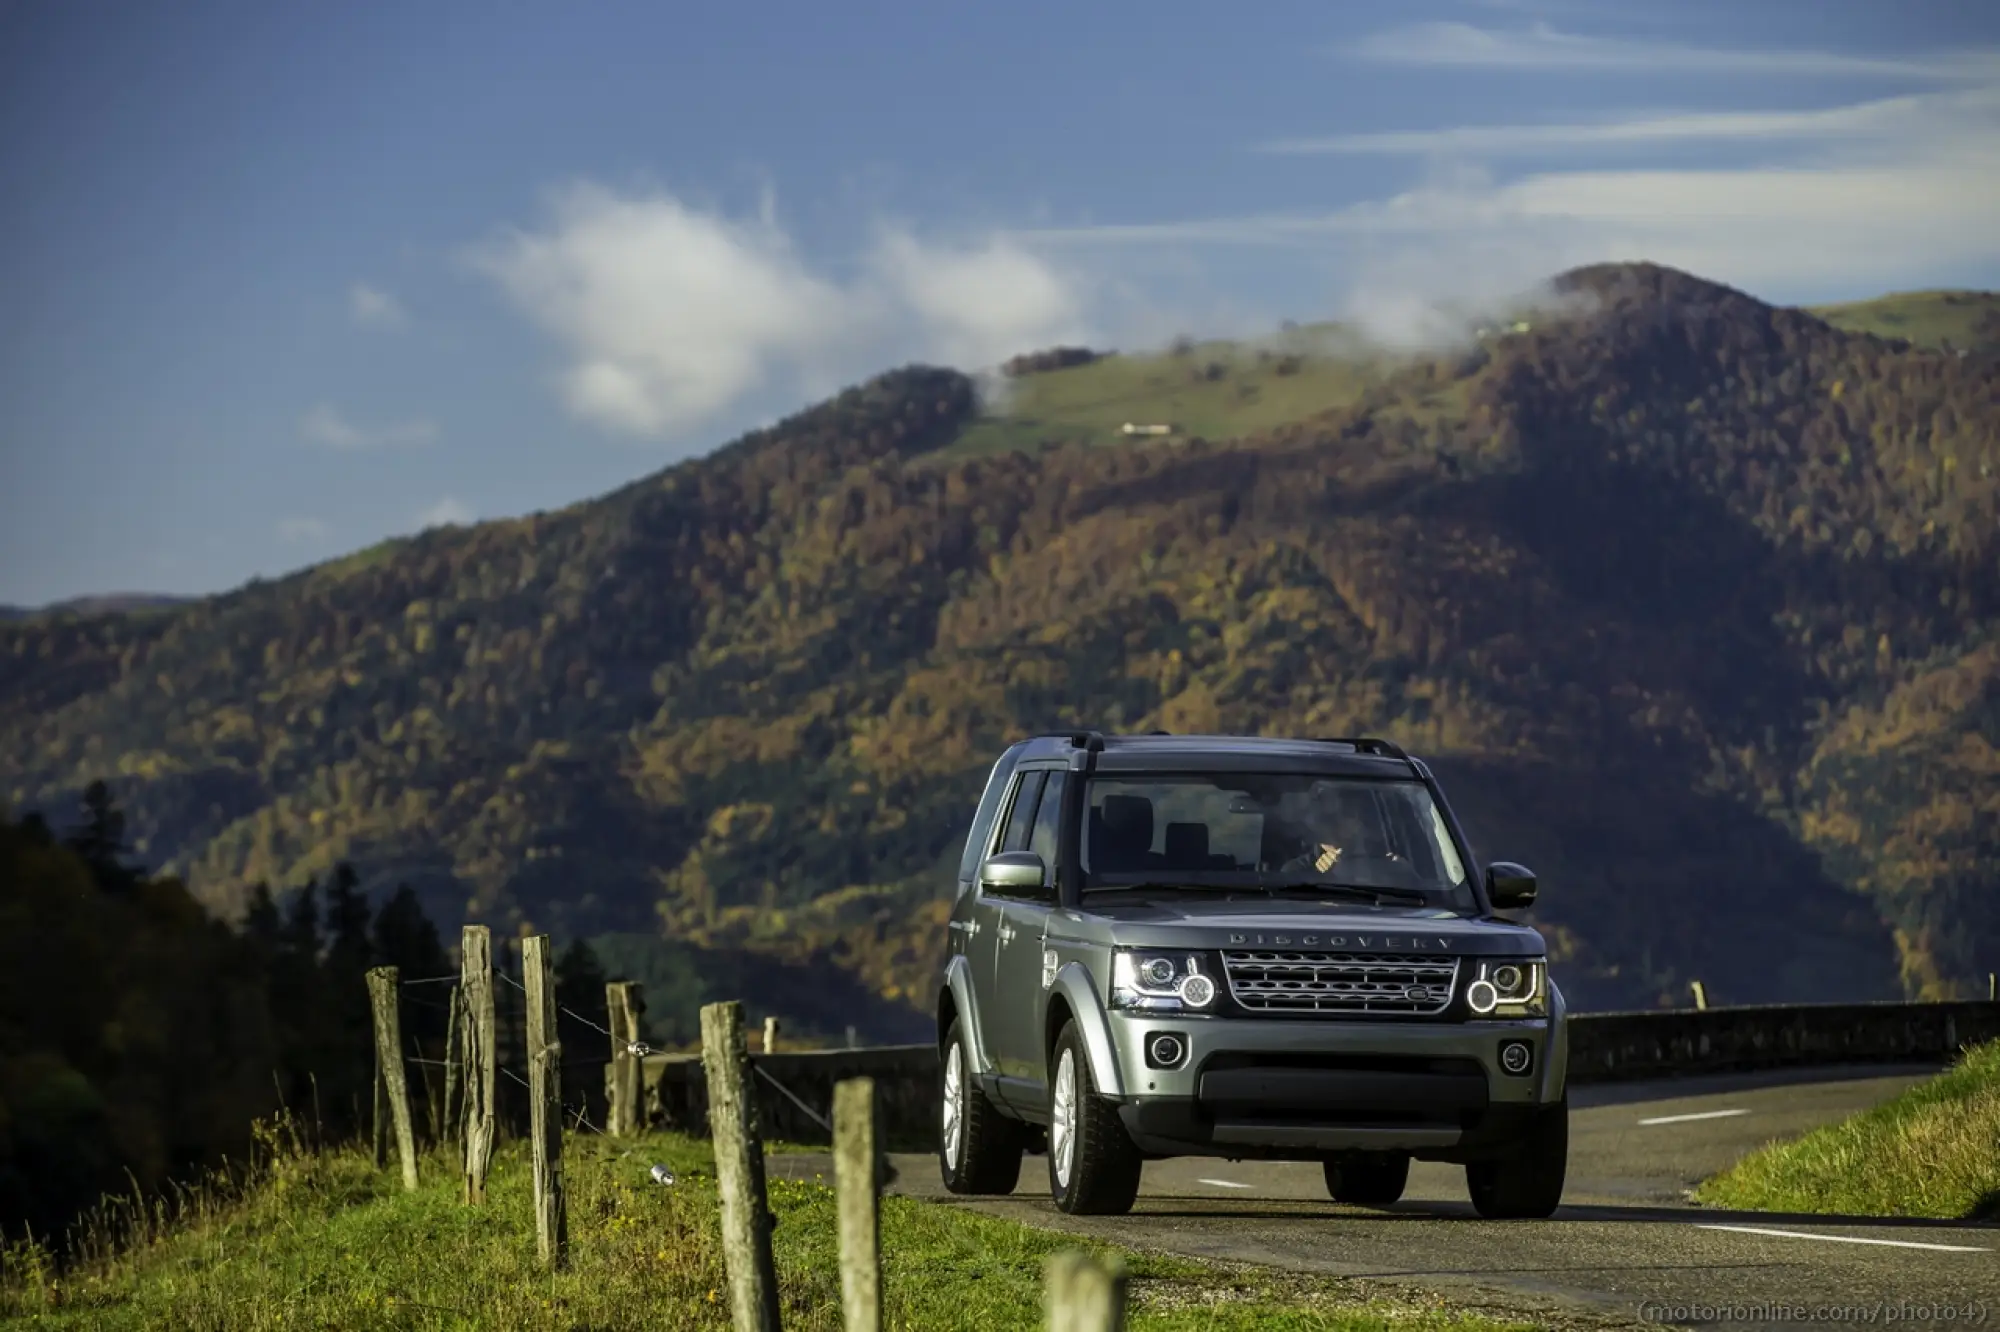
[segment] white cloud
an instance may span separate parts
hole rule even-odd
[[[1080,294],[1073,283],[1058,275],[1047,262],[1006,238],[967,248],[933,248],[900,231],[883,236],[872,261],[883,288],[915,315],[939,359],[976,368],[990,366],[1014,354],[1055,343],[1087,339]]]
[[[1490,304],[1566,267],[1592,262],[1649,259],[1779,299],[1865,284],[1889,290],[2000,262],[2000,90],[1990,86],[1806,112],[1704,113],[1667,122],[1637,118],[1604,126],[1480,127],[1434,132],[1400,141],[1407,150],[1458,147],[1424,184],[1389,197],[1321,212],[1252,215],[1022,233],[1020,240],[1038,246],[1264,246],[1335,256],[1350,274],[1348,314],[1392,340],[1432,337],[1442,311]],[[1625,146],[1675,138],[1735,138],[1742,164],[1689,170],[1618,163],[1508,175],[1494,170],[1492,160],[1532,146]]]
[[[1496,124],[1274,140],[1259,146],[1259,151],[1276,154],[1481,155],[1491,157],[1578,148],[1625,147],[1706,141],[1830,140],[1892,137],[1934,132],[1946,118],[1970,122],[1990,117],[2000,105],[2000,89],[1982,88],[1953,94],[1904,96],[1825,108],[1773,111],[1661,112],[1583,123]]]
[[[2000,57],[1992,52],[1949,52],[1899,56],[1872,56],[1813,50],[1715,48],[1669,42],[1596,37],[1560,31],[1543,22],[1511,31],[1447,21],[1418,23],[1374,33],[1347,48],[1351,54],[1371,62],[1410,66],[1515,70],[1784,75],[1986,81],[2000,73]]]
[[[299,427],[301,436],[309,442],[341,450],[355,450],[429,443],[438,437],[438,428],[426,420],[413,420],[374,427],[363,427],[351,423],[330,405],[320,403],[302,416]]]
[[[364,283],[355,283],[350,289],[349,295],[351,315],[355,322],[364,325],[397,326],[406,322],[406,315],[400,303],[392,294]]]
[[[331,530],[328,524],[320,519],[312,517],[290,517],[279,520],[275,528],[281,540],[291,544],[315,544],[325,540],[330,534]]]
[[[942,360],[974,368],[1021,350],[1081,334],[1080,299],[1048,261],[1002,239],[961,246],[937,246],[887,227],[855,276],[845,281],[813,270],[779,225],[768,193],[756,218],[740,219],[697,209],[663,193],[627,197],[584,183],[560,193],[547,230],[511,233],[474,251],[473,262],[562,347],[569,361],[560,391],[574,414],[616,431],[668,437],[709,422],[760,390],[776,386],[822,390],[902,359]]]
[[[473,522],[476,515],[466,504],[454,497],[448,495],[418,513],[417,520],[420,528],[463,525]]]

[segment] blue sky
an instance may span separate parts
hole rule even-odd
[[[1654,258],[1787,302],[1852,299],[1915,286],[2000,287],[2000,7],[1943,0],[1608,4],[1581,0],[1306,4],[751,5],[382,3],[320,6],[0,0],[0,603],[29,604],[112,589],[204,593],[294,569],[424,525],[559,507],[711,447],[857,378],[911,359],[978,367],[1055,340],[1138,347],[1182,333],[1255,333],[1285,319],[1352,318],[1390,342],[1438,336],[1440,302],[1498,303],[1572,263]]]

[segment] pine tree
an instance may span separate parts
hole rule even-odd
[[[372,948],[375,965],[397,965],[405,979],[443,975],[451,970],[449,957],[442,945],[437,927],[424,912],[415,892],[407,885],[398,885],[395,891],[380,907],[374,919]]]
[[[328,938],[326,964],[330,979],[339,984],[351,978],[357,986],[362,985],[365,972],[376,961],[374,948],[370,938],[370,915],[366,896],[359,889],[358,876],[349,864],[343,862],[337,865],[327,892],[326,930]]]
[[[86,862],[101,890],[109,892],[128,892],[141,877],[121,860],[131,849],[125,842],[126,823],[124,813],[118,809],[106,783],[100,779],[89,783],[82,796],[83,822],[66,840],[66,844]]]
[[[257,942],[267,960],[274,957],[283,943],[284,929],[283,921],[267,884],[260,882],[253,887],[241,926],[243,937]]]

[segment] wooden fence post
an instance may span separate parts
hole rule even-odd
[[[639,1039],[640,1018],[643,1011],[642,987],[636,982],[614,982],[606,985],[607,1010],[611,1035],[611,1057],[607,1132],[613,1137],[636,1136],[642,1124],[643,1068],[641,1057],[633,1050]]]
[[[1708,1006],[1705,988],[1701,981],[1697,980],[1690,983],[1697,1010],[1706,1010]]]
[[[483,1203],[494,1143],[494,1101],[496,1072],[495,1015],[489,928],[470,924],[461,930],[461,1043],[464,1065],[463,1109],[465,1202]]]
[[[405,1190],[418,1188],[418,1166],[400,1029],[400,969],[390,966],[373,968],[366,974],[373,1013],[378,1073],[377,1112],[386,1096],[393,1125]],[[378,1117],[376,1140],[380,1144],[383,1131]]]
[[[559,1270],[567,1263],[566,1203],[562,1174],[561,1046],[557,1031],[557,1008],[551,951],[546,934],[523,939],[523,973],[530,1096],[530,1128],[538,1250],[542,1263]]]
[[[778,1017],[768,1016],[764,1019],[762,1052],[767,1054],[776,1051],[780,1024]]]
[[[703,1061],[714,1157],[720,1195],[723,1248],[734,1332],[776,1332],[780,1327],[778,1295],[772,1247],[763,1153],[751,1087],[742,1003],[731,1001],[706,1005],[701,1010]]]
[[[1108,1267],[1081,1250],[1065,1250],[1051,1256],[1046,1263],[1044,1300],[1046,1332],[1121,1332],[1124,1327],[1127,1279],[1123,1264],[1114,1260]]]
[[[836,1187],[842,1300],[845,1332],[881,1332],[878,1184],[880,1179],[873,1078],[841,1080],[835,1087],[833,1110],[834,1165]]]

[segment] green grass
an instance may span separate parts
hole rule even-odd
[[[1695,1197],[1703,1203],[1738,1209],[1855,1215],[1901,1216],[1956,1219],[2000,1216],[2000,1040],[1971,1048],[1955,1067],[1893,1100],[1847,1120],[1765,1148],[1698,1186]]]
[[[627,1145],[595,1136],[570,1138],[564,1149],[572,1260],[567,1271],[551,1275],[537,1266],[527,1163],[519,1142],[499,1151],[484,1207],[461,1205],[451,1160],[427,1157],[419,1191],[403,1193],[394,1171],[376,1172],[361,1151],[279,1151],[252,1185],[229,1196],[199,1192],[177,1221],[156,1217],[134,1241],[58,1275],[37,1250],[13,1249],[0,1288],[0,1325],[58,1329],[180,1328],[594,1329],[727,1326],[727,1299],[717,1243],[718,1213],[706,1144],[660,1134]],[[1043,1263],[1069,1239],[964,1209],[894,1197],[883,1199],[885,1319],[893,1329],[1024,1328],[1040,1326]],[[1490,1329],[1501,1325],[1436,1305],[1365,1300],[1337,1282],[1139,1254],[1117,1254],[1129,1265],[1133,1329]],[[840,1326],[834,1194],[822,1184],[771,1180],[774,1241],[787,1329],[831,1329]],[[670,1188],[651,1184],[647,1171],[655,1161],[670,1164],[681,1178]]]
[[[2000,293],[1935,290],[1892,294],[1874,300],[1837,305],[1807,307],[1810,312],[1842,329],[1873,334],[1886,338],[1903,338],[1918,346],[1936,348],[1948,341],[1952,347],[1990,350],[2000,347]]]
[[[1036,447],[1045,442],[1127,442],[1120,429],[1125,423],[1173,425],[1177,437],[1233,438],[1308,418],[1358,401],[1365,390],[1409,363],[1408,359],[1371,351],[1333,325],[1298,329],[1259,345],[1225,342],[1198,343],[1181,353],[1111,355],[1086,365],[1024,376],[1011,382],[1003,406],[967,429],[954,443],[930,456],[941,461]]]

